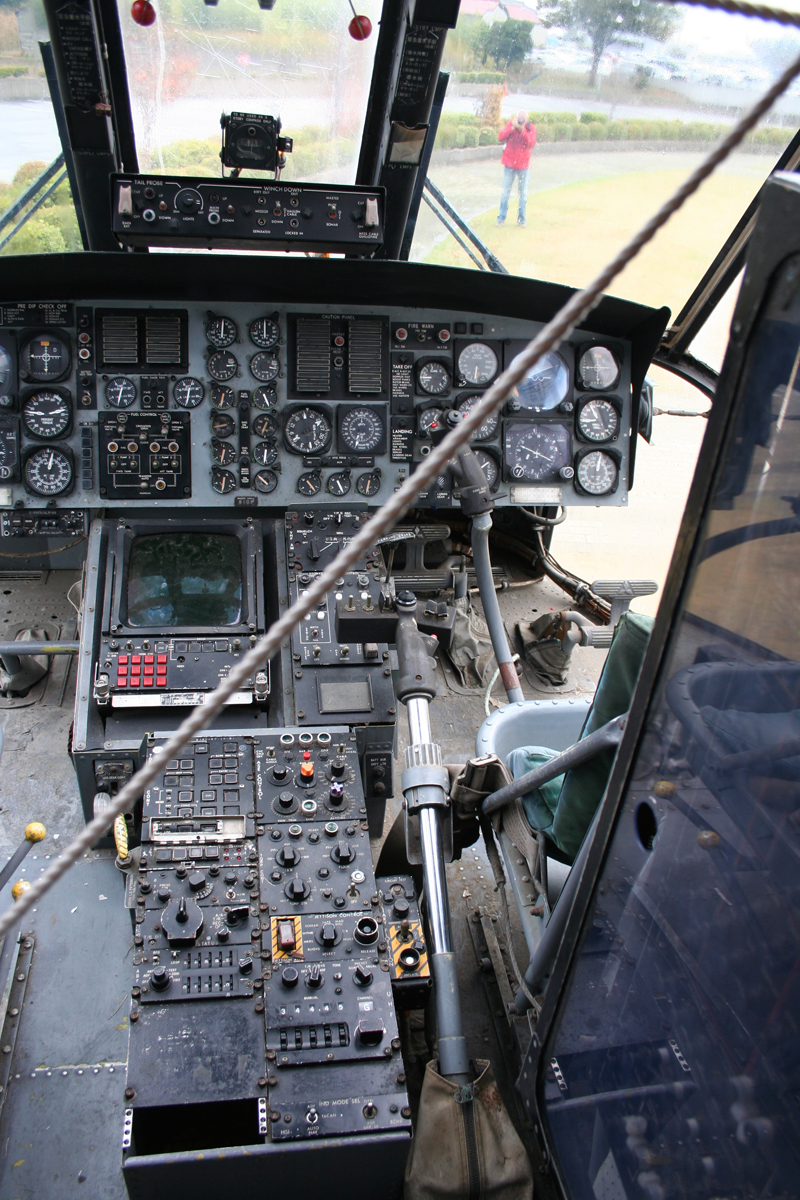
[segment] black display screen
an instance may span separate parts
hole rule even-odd
[[[228,534],[190,532],[186,533],[163,533],[133,538],[127,574],[127,623],[133,627],[170,627],[213,628],[239,625],[242,619],[242,551],[240,538]]]

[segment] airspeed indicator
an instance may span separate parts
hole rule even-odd
[[[339,429],[339,438],[342,448],[358,453],[367,454],[375,451],[380,445],[383,439],[384,429],[383,422],[380,415],[370,408],[364,406],[351,409],[341,417]]]

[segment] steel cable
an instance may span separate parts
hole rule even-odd
[[[742,141],[747,134],[800,73],[800,57],[795,60],[702,163],[602,271],[588,287],[574,294],[487,390],[482,399],[430,454],[369,522],[363,526],[302,595],[232,669],[203,705],[196,707],[164,745],[153,754],[100,815],[96,816],[19,900],[15,906],[0,917],[0,937],[4,936],[89,849],[107,832],[118,815],[130,808],[160,772],[163,760],[176,757],[193,735],[207,729],[229,695],[236,691],[279,650],[308,611],[334,589],[336,583],[375,542],[404,516],[418,495],[470,439],[482,423],[504,403],[515,386],[544,354],[557,348],[600,301],[607,288],[657,232]],[[738,0],[705,0],[709,5],[723,7]]]

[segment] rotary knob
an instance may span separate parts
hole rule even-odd
[[[306,982],[308,987],[314,989],[321,987],[324,981],[324,977],[318,964],[315,964],[310,967],[306,977]]]
[[[300,903],[306,899],[310,893],[310,886],[299,878],[295,878],[288,881],[285,887],[285,893],[288,899],[296,903]]]
[[[336,931],[335,926],[331,923],[327,923],[322,926],[320,933],[320,939],[323,945],[327,947],[333,947],[336,943]]]
[[[355,853],[348,842],[340,840],[330,853],[332,858],[338,865],[346,865],[352,862],[355,857]]]
[[[345,775],[346,765],[344,758],[338,757],[332,761],[330,768],[331,776],[336,779],[340,779]]]
[[[354,981],[358,987],[367,987],[372,983],[373,975],[371,971],[363,964],[358,964],[354,972]]]
[[[329,796],[329,800],[331,804],[338,807],[344,802],[344,787],[342,783],[335,780],[330,787]]]
[[[285,967],[282,973],[281,980],[284,987],[289,988],[294,988],[297,984],[299,980],[299,974],[296,968],[292,967]]]
[[[287,845],[277,852],[276,858],[279,864],[285,867],[292,867],[297,865],[300,861],[301,856],[297,849],[292,845]]]

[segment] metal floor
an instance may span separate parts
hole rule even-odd
[[[88,1200],[127,1200],[120,1170],[132,949],[131,917],[122,904],[123,878],[114,866],[112,852],[87,854],[24,922],[31,944],[22,942],[0,1046],[0,1200],[50,1200],[78,1196]],[[48,836],[27,858],[17,877],[33,878],[83,825],[78,791],[67,749],[74,697],[74,660],[59,659],[48,685],[14,707],[0,707],[5,744],[0,771],[0,863],[16,849],[28,821],[43,820]],[[498,909],[493,879],[481,842],[448,868],[465,1029],[472,1058],[490,1058],[509,1109],[514,1105],[512,1081],[505,1069],[486,989],[467,924],[478,908]],[[0,630],[5,634],[22,624],[58,624],[65,637],[74,636],[74,614],[66,593],[80,575],[72,570],[24,576],[0,571]],[[434,737],[442,745],[445,761],[462,763],[474,750],[474,736],[484,717],[482,693],[464,693],[449,670],[431,712]],[[567,597],[553,585],[546,582],[500,595],[506,624],[567,606]],[[527,697],[574,696],[593,692],[605,655],[601,650],[577,649],[566,689],[536,689],[525,679],[524,690]],[[407,1067],[411,1089],[427,1056],[421,1028],[413,1033]],[[400,810],[399,771],[396,763],[395,797],[387,807],[385,834]],[[400,714],[400,744],[405,746],[406,722]],[[518,957],[525,962],[524,944],[519,933]],[[6,888],[0,908],[11,902]],[[63,664],[71,664],[65,680]],[[376,1196],[384,1198],[376,1180]]]

